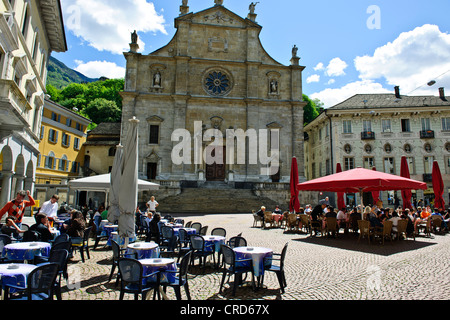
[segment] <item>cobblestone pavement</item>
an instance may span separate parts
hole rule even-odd
[[[178,216],[188,221],[199,222],[209,227],[208,234],[214,227],[224,227],[227,232],[227,239],[240,233],[248,240],[248,245],[270,248],[280,254],[285,243],[289,243],[285,264],[287,287],[282,295],[274,273],[266,273],[263,288],[257,291],[253,291],[250,283],[244,283],[243,287],[238,287],[235,298],[231,296],[231,282],[226,284],[222,294],[218,293],[222,273],[208,264],[204,273],[196,266],[190,269],[189,283],[192,300],[363,300],[446,300],[450,298],[450,278],[447,274],[450,255],[450,234],[426,236],[422,235],[413,239],[390,242],[368,244],[367,240],[358,241],[357,235],[340,233],[338,238],[312,237],[302,232],[289,232],[281,228],[264,229],[253,227],[253,218],[251,214],[216,214],[218,215]],[[79,252],[75,253],[69,264],[69,287],[64,284],[62,296],[64,300],[119,300],[119,287],[115,287],[115,281],[108,282],[111,266],[112,250],[105,247],[106,241],[101,242],[96,251],[92,248],[94,241],[90,240],[90,258],[83,264]],[[167,292],[169,299],[176,299],[170,287]],[[133,299],[133,295],[125,295],[125,299]],[[182,298],[187,298],[182,289]]]

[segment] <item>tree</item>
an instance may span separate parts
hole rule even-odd
[[[312,100],[305,94],[303,94],[303,101],[307,102],[307,104],[304,108],[304,125],[306,125],[316,118],[320,113],[319,109],[324,104],[317,99]]]
[[[94,123],[98,124],[102,122],[120,122],[121,118],[121,110],[119,109],[114,101],[111,101],[104,98],[96,98],[95,100],[91,101],[83,111]]]

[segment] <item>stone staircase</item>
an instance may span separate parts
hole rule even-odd
[[[207,182],[198,188],[183,188],[180,194],[174,196],[170,196],[163,199],[157,199],[160,204],[158,208],[161,213],[186,213],[190,214],[197,213],[207,214],[222,213],[248,213],[254,210],[258,210],[262,205],[266,206],[269,210],[273,210],[277,204],[275,201],[267,198],[256,196],[252,190],[248,189],[236,189],[224,183],[216,182]]]

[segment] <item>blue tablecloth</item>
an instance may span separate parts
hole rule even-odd
[[[182,227],[184,228],[175,227],[174,229],[173,227],[174,233],[174,235],[178,236],[180,228],[181,229],[183,229],[187,231],[188,235],[192,234],[196,234],[196,229],[192,228],[186,228]]]
[[[222,236],[214,236],[210,235],[212,236],[203,236],[203,237],[205,241],[205,251],[212,251],[212,249],[213,247],[215,252],[220,252],[221,245],[226,243],[225,242],[226,238]]]
[[[133,256],[136,252],[137,254],[137,259],[142,259],[159,258],[160,254],[160,250],[159,245],[153,242],[138,242],[140,243],[136,243],[128,245],[125,254],[127,255],[131,255]]]
[[[27,283],[27,276],[38,266],[30,264],[19,264],[13,263],[15,264],[0,264],[0,279],[2,287],[5,287],[5,285],[13,285],[23,287],[25,288]],[[15,289],[11,289],[10,292],[15,292]]]
[[[46,242],[21,242],[17,243],[12,243],[4,246],[3,250],[2,255],[8,259],[13,260],[33,260],[35,256],[41,256],[48,257],[50,253],[51,244]]]
[[[176,278],[176,273],[172,272],[168,273],[164,272],[164,270],[176,271],[177,267],[174,259],[166,258],[159,258],[153,259],[143,259],[139,260],[143,266],[144,271],[144,276],[152,273],[158,271],[162,271],[160,274],[160,283],[171,283],[175,282]],[[156,282],[156,275],[150,277],[146,279],[146,282]]]
[[[255,276],[260,276],[264,274],[264,267],[270,267],[272,263],[273,252],[271,249],[258,247],[238,247],[233,249],[236,253],[236,260],[245,259],[252,259],[253,269]],[[249,267],[251,262],[247,261],[238,263],[238,266],[243,267]]]

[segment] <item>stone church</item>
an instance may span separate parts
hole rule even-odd
[[[303,157],[303,108],[305,104],[302,100],[302,72],[304,67],[299,65],[296,45],[285,49],[292,51],[292,58],[288,67],[276,61],[264,50],[259,37],[262,27],[256,22],[255,3],[250,3],[248,16],[244,19],[226,8],[221,0],[215,0],[211,7],[196,13],[189,12],[188,1],[183,0],[180,9],[180,14],[175,20],[176,34],[167,45],[149,54],[138,53],[137,35],[135,31],[131,36],[130,51],[125,53],[126,63],[125,87],[123,93],[122,142],[126,136],[128,120],[135,116],[139,121],[139,178],[159,182],[162,189],[155,194],[161,202],[165,197],[173,204],[181,194],[191,192],[190,197],[205,193],[209,189],[217,189],[240,192],[238,196],[245,197],[242,190],[250,191],[249,196],[268,197],[286,209],[289,199],[289,184],[291,160],[294,155],[298,159],[300,181],[304,180]],[[278,150],[275,170],[266,170],[272,163],[263,159],[271,155],[270,150]],[[243,143],[228,132],[245,132]],[[208,161],[207,150],[214,161]],[[213,143],[219,141],[214,148],[208,149]],[[175,161],[182,155],[184,161]],[[208,138],[208,133],[213,132],[213,136]],[[246,213],[252,208],[243,208]],[[236,195],[229,193],[228,199]]]

